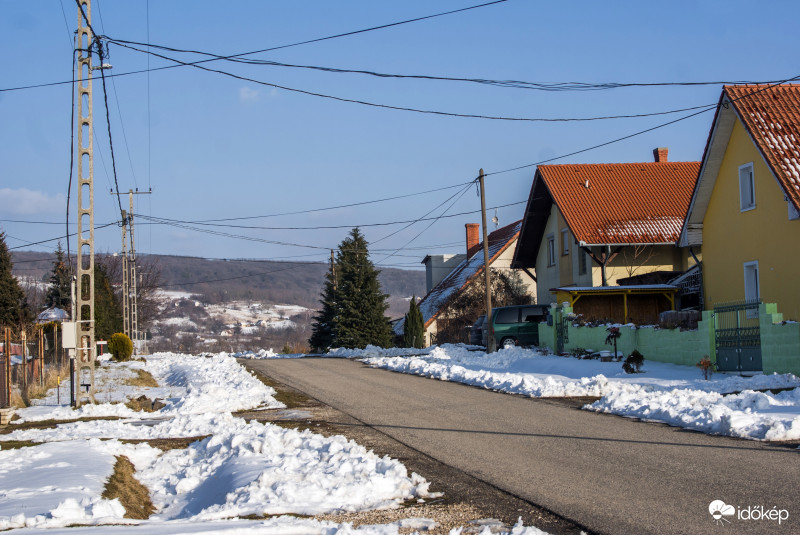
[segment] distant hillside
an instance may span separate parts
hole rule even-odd
[[[160,266],[163,290],[183,291],[202,296],[202,300],[211,304],[234,301],[258,301],[275,304],[291,304],[317,309],[321,289],[328,266],[318,263],[257,261],[234,261],[163,255],[140,255],[143,261],[153,260]],[[387,313],[390,317],[399,317],[407,311],[407,303],[403,298],[425,295],[425,272],[386,268],[379,276],[383,291],[391,296],[389,301],[390,309]],[[28,252],[15,252],[12,257],[14,264],[14,274],[45,281],[52,267],[53,255],[48,253]]]

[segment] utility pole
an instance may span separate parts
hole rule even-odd
[[[133,195],[151,194],[152,191],[141,192],[137,190],[128,190],[129,206],[129,211],[122,210],[122,285],[124,333],[133,341],[134,350],[138,352],[138,346],[137,342],[140,338],[138,324],[137,278],[134,230],[134,214]],[[127,245],[127,231],[129,227],[130,233],[130,249]],[[110,195],[124,195],[121,193],[116,193],[112,190]]]
[[[492,314],[491,289],[491,282],[489,260],[488,235],[486,215],[485,196],[484,172],[481,167],[479,173],[479,177],[481,204],[483,239],[484,265],[486,294],[486,320],[489,326],[487,330],[487,352],[491,353],[496,351],[496,342],[492,328],[491,318]]]
[[[79,186],[77,198],[78,206],[78,217],[77,232],[78,236],[77,297],[74,309],[77,323],[77,358],[75,374],[72,381],[72,386],[75,396],[76,406],[80,406],[83,400],[94,403],[94,373],[96,353],[95,336],[94,277],[93,147],[92,86],[92,69],[91,52],[95,37],[90,27],[91,21],[91,9],[90,0],[78,0],[78,29],[77,33],[78,69],[78,169]],[[80,391],[82,386],[87,388],[83,395]]]

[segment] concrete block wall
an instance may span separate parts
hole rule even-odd
[[[693,366],[706,355],[715,361],[714,344],[714,324],[710,311],[704,311],[697,330],[683,331],[676,329],[659,329],[651,327],[620,326],[620,336],[617,340],[617,350],[628,356],[636,348],[648,360]],[[570,324],[568,338],[564,350],[568,352],[577,348],[590,349],[596,351],[613,350],[613,346],[605,343],[608,332],[606,326],[594,327],[577,327]],[[540,323],[540,343],[555,351],[555,328]],[[571,311],[566,309],[566,314]]]
[[[777,312],[777,304],[769,303],[761,303],[759,311],[759,320],[761,332],[762,360],[764,374],[779,373],[793,373],[800,376],[800,323],[783,323],[783,315]]]

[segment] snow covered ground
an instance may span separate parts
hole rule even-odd
[[[465,346],[445,345],[421,350],[368,348],[362,351],[334,350],[330,356],[360,357],[371,366],[450,381],[460,382],[493,390],[536,397],[595,396],[602,398],[585,409],[662,422],[711,434],[719,434],[759,440],[799,440],[800,435],[800,378],[791,374],[744,377],[716,372],[709,381],[703,380],[699,368],[682,366],[645,360],[641,374],[624,374],[620,362],[608,362],[544,355],[530,349],[512,348],[489,354]],[[775,394],[756,390],[789,389]]]
[[[32,533],[46,527],[49,533],[145,533],[155,535],[170,533],[397,533],[402,526],[426,526],[425,521],[409,519],[391,524],[359,527],[290,516],[394,508],[409,500],[421,501],[437,496],[429,492],[429,483],[393,458],[381,457],[342,436],[329,437],[233,417],[232,411],[283,407],[273,396],[276,392],[256,379],[228,355],[198,356],[159,354],[140,361],[122,364],[105,363],[96,371],[97,403],[73,410],[66,405],[68,383],[58,392],[54,390],[36,406],[18,410],[19,423],[61,419],[64,423],[43,429],[17,429],[0,437],[1,441],[30,441],[42,444],[0,451],[0,530],[14,529],[14,533]],[[119,456],[126,456],[135,466],[137,479],[148,488],[157,512],[147,520],[128,520],[121,502],[100,497]],[[187,448],[163,451],[141,440],[198,436]],[[144,395],[166,404],[162,409],[150,413],[134,411],[123,404],[126,400]],[[137,370],[147,371],[158,381],[159,387],[127,386],[126,382],[137,376]],[[516,525],[514,534],[537,534],[541,531]],[[247,516],[280,515],[258,520],[241,519]],[[110,415],[119,419],[78,421]]]

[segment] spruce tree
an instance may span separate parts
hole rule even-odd
[[[5,232],[0,231],[0,325],[9,326],[16,326],[31,320],[31,314],[24,293],[17,280],[12,274],[12,265],[11,256],[5,241]]]
[[[105,267],[96,262],[94,271],[95,275],[95,293],[94,297],[95,307],[95,337],[99,340],[109,340],[112,335],[119,332],[122,332],[124,328],[120,302],[118,298],[114,295],[108,275]]]
[[[312,334],[309,340],[309,344],[314,351],[322,352],[333,346],[333,333],[335,325],[336,309],[336,304],[335,279],[332,266],[326,275],[326,279],[323,288],[320,301],[322,308],[314,318],[314,323],[312,326]]]
[[[369,345],[388,347],[391,343],[391,332],[388,319],[383,315],[388,307],[386,301],[387,295],[382,293],[378,277],[379,272],[369,258],[367,242],[358,228],[354,228],[348,237],[343,240],[339,247],[336,263],[339,269],[338,289],[336,307],[337,315],[333,331],[334,337],[333,344],[338,347],[355,348],[363,348]]]
[[[49,285],[46,296],[46,307],[56,307],[71,313],[71,274],[65,258],[64,252],[59,241],[55,254],[56,258],[53,264],[51,275],[49,281]]]
[[[409,312],[405,315],[403,337],[403,343],[405,347],[409,347],[420,348],[424,347],[424,324],[422,314],[417,304],[415,295],[410,301]]]

